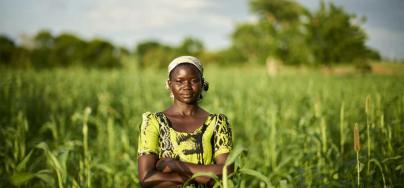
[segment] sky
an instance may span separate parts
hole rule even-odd
[[[255,15],[250,12],[247,0],[112,0],[0,0],[0,34],[4,34],[18,41],[22,35],[35,35],[38,31],[46,29],[55,35],[65,32],[71,32],[85,39],[102,38],[131,49],[139,42],[152,39],[173,45],[179,44],[184,37],[195,37],[203,41],[207,48],[213,50],[224,48],[230,44],[230,35],[238,23],[256,21]],[[361,17],[365,16],[368,20],[362,25],[366,30],[369,38],[367,45],[378,50],[384,57],[395,59],[404,59],[404,48],[400,46],[404,43],[404,0],[334,0],[335,4],[342,6],[349,12]],[[319,0],[297,0],[304,6],[314,11],[318,8]]]

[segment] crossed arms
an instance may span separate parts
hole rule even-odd
[[[219,155],[215,158],[215,164],[207,165],[200,165],[179,161],[174,159],[166,158],[159,159],[155,154],[151,154],[143,155],[138,158],[138,173],[140,181],[142,187],[146,188],[151,187],[179,187],[188,179],[194,174],[200,172],[212,172],[218,176],[222,176],[222,170],[228,156],[228,152],[223,154]],[[213,183],[211,177],[201,176],[195,179],[194,181],[199,184],[205,184],[209,185]],[[229,173],[233,172],[233,167],[232,165],[227,168]]]

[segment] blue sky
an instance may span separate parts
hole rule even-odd
[[[32,35],[43,29],[47,29],[54,34],[59,34],[63,32],[72,32],[86,39],[100,37],[129,48],[133,48],[138,42],[148,39],[154,39],[174,45],[179,43],[186,36],[196,37],[202,40],[208,49],[220,49],[230,44],[229,36],[237,23],[256,20],[254,15],[249,12],[247,0],[120,0],[0,0],[0,33],[5,34],[15,39],[19,39],[23,34]],[[369,36],[368,45],[380,51],[383,57],[404,59],[404,48],[400,46],[404,43],[404,0],[335,0],[335,4],[343,6],[346,10],[359,16],[367,16],[367,22],[363,25]],[[305,6],[314,11],[319,4],[319,0],[298,0]]]

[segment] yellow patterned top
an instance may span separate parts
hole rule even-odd
[[[205,165],[214,163],[214,158],[221,154],[230,152],[232,148],[232,132],[226,116],[222,114],[210,114],[202,126],[201,126],[192,133],[178,132],[171,127],[167,118],[162,112],[154,113],[148,112],[144,113],[139,135],[138,146],[138,156],[153,153],[159,156],[159,158],[171,158],[195,164],[203,164]]]

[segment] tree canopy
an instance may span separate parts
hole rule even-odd
[[[268,57],[273,57],[281,60],[286,64],[294,65],[305,64],[322,64],[351,63],[358,60],[375,59],[379,59],[380,55],[375,51],[366,46],[367,35],[360,25],[363,22],[358,22],[356,16],[348,13],[341,7],[336,6],[331,1],[327,4],[321,1],[319,9],[311,12],[302,6],[298,2],[291,0],[250,0],[250,5],[252,12],[258,16],[258,21],[251,23],[243,23],[238,25],[232,34],[232,46],[228,48],[234,50],[241,54],[240,61],[264,63]]]
[[[317,61],[328,64],[335,63],[346,63],[365,58],[372,58],[374,52],[365,45],[367,38],[365,31],[359,26],[359,23],[355,23],[356,16],[348,13],[341,7],[337,6],[330,2],[327,6],[323,1],[321,3],[320,9],[309,16],[309,21],[306,25],[308,35],[307,36],[307,42],[310,46]]]
[[[33,46],[32,48],[21,45],[22,46],[16,46],[11,39],[6,40],[7,38],[3,36],[1,38],[0,45],[5,47],[0,52],[1,56],[6,56],[1,58],[0,64],[12,67],[25,68],[47,68],[62,67],[81,66],[91,68],[117,68],[121,66],[121,55],[126,51],[123,49],[118,47],[107,41],[100,39],[95,39],[88,41],[82,39],[71,33],[63,33],[58,36],[54,36],[48,31],[40,31],[32,38]]]

